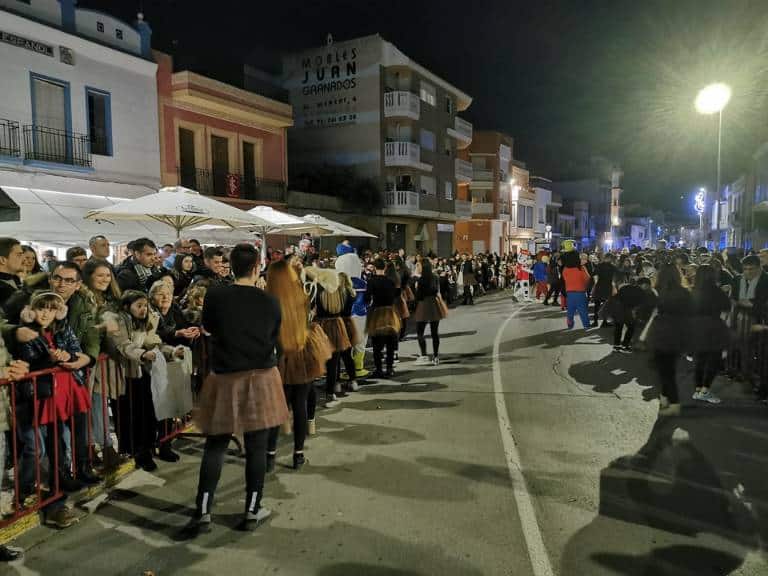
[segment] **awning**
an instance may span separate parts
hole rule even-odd
[[[417,232],[414,237],[414,241],[429,242],[430,238],[428,230],[426,223],[420,223],[417,228]]]
[[[138,222],[114,222],[85,220],[84,217],[88,211],[107,207],[126,200],[123,198],[9,186],[3,186],[3,189],[20,210],[20,221],[0,224],[0,235],[14,237],[22,241],[37,242],[55,246],[84,245],[94,235],[103,234],[113,243],[123,243],[142,237],[148,237],[158,242],[174,241],[175,237],[173,230],[161,224]]]
[[[1,187],[0,189],[0,222],[12,222],[20,220],[20,208]]]

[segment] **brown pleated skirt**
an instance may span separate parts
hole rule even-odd
[[[403,294],[407,303],[414,302],[415,300],[415,296],[412,289],[407,283],[403,288],[402,290],[402,294]]]
[[[310,327],[306,344],[302,350],[285,352],[281,359],[279,369],[284,385],[300,385],[312,382],[325,374],[325,367],[327,360],[331,358],[333,351],[332,344],[319,324],[313,323]]]
[[[401,327],[401,320],[394,306],[385,306],[370,309],[367,317],[366,330],[369,335],[374,336],[381,336],[398,335]]]
[[[204,382],[200,396],[199,407],[195,414],[195,421],[201,432],[207,435],[240,434],[276,427],[280,425],[288,419],[288,411],[280,374],[277,368],[272,368],[222,374],[211,373]]]
[[[445,315],[443,310],[438,303],[436,296],[428,296],[417,303],[416,309],[414,315],[414,320],[417,322],[432,322],[441,320],[445,318]]]
[[[335,352],[342,352],[352,347],[352,345],[344,320],[340,317],[326,318],[318,319],[321,327],[327,336]]]

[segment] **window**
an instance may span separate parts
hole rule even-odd
[[[453,113],[453,102],[450,96],[446,96],[445,100],[446,102],[446,111],[449,115]]]
[[[195,135],[193,131],[185,128],[179,128],[179,170],[180,182],[182,186],[196,190],[198,189],[197,180],[195,156]]]
[[[111,117],[110,94],[90,89],[86,89],[88,121],[88,131],[91,150],[92,154],[108,156],[112,156]]]
[[[545,209],[543,208],[538,208],[538,223],[540,224],[544,224],[545,222]]]
[[[119,40],[123,40],[123,30],[118,28],[117,30],[116,28],[116,38]]]
[[[517,211],[517,226],[523,228],[525,227],[525,206],[521,204],[518,204]]]
[[[422,129],[420,132],[420,144],[422,148],[433,151],[435,150],[435,134],[428,130]]]
[[[518,211],[520,207],[518,204],[512,202],[510,212],[510,221],[512,227],[517,227],[518,217]]]
[[[97,31],[101,33],[105,32],[104,31],[104,26],[103,22],[97,21]]]
[[[420,180],[421,186],[421,193],[434,196],[436,195],[436,185],[434,177],[425,176],[421,176]]]
[[[445,184],[445,199],[448,200],[453,200],[453,183],[450,181],[446,181]]]
[[[525,206],[525,228],[533,228],[534,207],[530,206]]]
[[[445,138],[444,141],[444,151],[446,156],[450,157],[452,154],[452,140],[449,138]]]
[[[33,149],[31,157],[36,160],[70,163],[73,155],[72,140],[66,136],[71,130],[70,97],[70,88],[68,83],[49,78],[32,75],[31,80],[32,120],[33,125],[32,140]]]
[[[422,81],[420,84],[420,99],[425,102],[433,106],[437,105],[436,104],[436,92],[435,87],[427,83]]]

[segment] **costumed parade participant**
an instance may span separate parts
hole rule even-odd
[[[523,250],[518,257],[518,261],[516,271],[517,288],[515,292],[515,296],[518,300],[522,299],[527,301],[530,300],[530,278],[532,271],[530,265],[530,258],[527,250]]]
[[[399,290],[391,279],[386,276],[386,262],[380,258],[374,262],[375,274],[369,281],[366,295],[366,299],[370,306],[367,322],[367,332],[371,336],[373,345],[375,369],[373,378],[390,378],[394,376],[394,356],[400,329],[400,318],[397,313],[395,305],[399,298]],[[382,354],[386,347],[386,372],[384,371]]]
[[[356,329],[359,339],[358,343],[354,345],[352,354],[357,378],[363,378],[369,375],[369,371],[364,368],[366,341],[367,343],[366,319],[368,310],[365,298],[367,283],[363,278],[363,272],[362,261],[355,253],[345,253],[337,258],[335,265],[335,270],[345,273],[351,280],[356,295],[352,306],[350,318]],[[349,373],[345,377],[349,380]]]

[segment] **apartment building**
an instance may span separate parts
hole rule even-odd
[[[359,176],[371,179],[380,192],[382,208],[376,213],[367,215],[365,228],[379,236],[382,246],[445,255],[453,251],[456,221],[472,216],[465,188],[472,180],[472,165],[457,153],[472,143],[473,126],[457,115],[471,105],[471,97],[417,63],[379,35],[374,35],[336,43],[329,37],[327,45],[287,56],[283,58],[283,85],[289,92],[295,116],[295,127],[288,132],[292,175],[325,165],[351,167]]]
[[[174,71],[173,59],[169,55],[156,51],[155,56],[158,65],[157,86],[159,101],[159,132],[162,145],[160,158],[163,185],[181,185],[247,209],[259,204],[283,205],[286,201],[287,166],[287,130],[293,123],[293,113],[289,104],[185,70]]]

